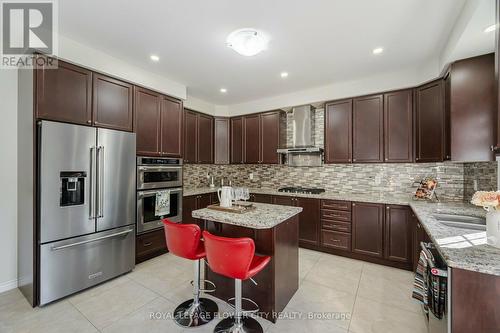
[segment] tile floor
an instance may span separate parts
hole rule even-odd
[[[267,332],[296,332],[373,333],[377,332],[412,333],[426,332],[425,322],[419,306],[410,297],[413,273],[400,270],[308,250],[300,249],[300,287],[285,310],[289,318],[280,319],[276,324],[257,318]],[[32,309],[17,289],[0,294],[0,332],[143,332],[212,332],[217,320],[201,328],[184,330],[164,315],[169,313],[181,302],[191,297],[191,281],[193,268],[192,263],[167,254],[136,266],[133,272],[96,287],[42,308]],[[229,306],[218,300],[220,310],[229,312]],[[330,318],[320,317],[308,319],[310,314],[326,314]]]

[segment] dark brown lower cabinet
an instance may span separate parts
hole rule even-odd
[[[303,244],[307,244],[317,246],[320,242],[320,200],[316,199],[299,197],[295,199],[295,205],[298,207],[302,207],[303,211],[299,215],[299,245]]]
[[[352,252],[365,255],[382,258],[384,255],[383,246],[384,232],[383,234],[384,212],[384,204],[365,203],[357,202],[352,204]]]
[[[273,199],[273,204],[279,205],[290,206],[295,206],[295,202],[294,197],[286,196],[274,196]]]
[[[413,228],[412,213],[410,208],[406,206],[392,205],[386,205],[386,210],[384,228],[385,241],[384,248],[384,257],[389,260],[405,263],[411,263],[413,254],[412,251],[412,234]]]
[[[273,202],[273,198],[271,195],[263,194],[251,194],[251,201],[259,203],[265,203],[272,204]]]
[[[413,248],[413,271],[416,271],[421,250],[420,243],[423,242],[429,242],[430,239],[425,230],[421,224],[418,220],[414,213],[411,214],[413,229],[413,240],[412,244]]]
[[[215,198],[211,192],[206,194],[183,197],[183,213],[182,224],[198,224],[203,230],[204,225],[204,221],[198,219],[192,218],[192,211],[199,209],[205,208],[214,202]]]
[[[165,253],[169,251],[168,250],[166,244],[164,230],[160,229],[139,235],[137,235],[136,240],[136,263],[139,263]]]

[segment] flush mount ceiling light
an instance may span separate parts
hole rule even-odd
[[[492,24],[494,25],[488,26],[488,27],[484,29],[484,33],[487,33],[492,32],[496,30],[497,26],[496,24]]]
[[[159,61],[159,56],[155,55],[151,55],[150,58],[152,61],[157,62]]]
[[[280,74],[281,78],[287,78],[288,76],[288,72],[281,72]]]
[[[379,54],[383,53],[384,49],[382,47],[378,47],[374,49],[373,49],[372,53],[376,55]]]
[[[222,93],[227,93],[227,89],[225,88],[221,88],[220,91]]]
[[[243,28],[232,32],[226,39],[226,45],[234,50],[238,53],[245,56],[253,56],[257,54],[266,49],[269,39],[264,33],[255,29],[249,28]]]

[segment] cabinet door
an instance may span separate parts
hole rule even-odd
[[[350,163],[352,159],[352,100],[348,100],[330,103],[326,105],[325,124],[325,159],[326,163]]]
[[[260,163],[261,159],[260,158],[260,141],[261,137],[260,130],[260,115],[256,115],[246,116],[244,123],[244,163],[255,164]]]
[[[411,210],[407,206],[387,205],[386,208],[384,233],[385,235],[385,258],[392,261],[411,263],[412,259],[412,229]]]
[[[443,81],[440,79],[415,89],[416,119],[416,162],[436,162],[443,161],[444,157],[445,134],[444,113],[444,96]]]
[[[74,65],[58,60],[58,69],[48,69],[44,67],[36,69],[36,114],[37,118],[80,124],[90,125],[92,121],[91,116],[92,107],[91,103],[92,97],[92,72]]]
[[[202,209],[207,207],[212,204],[212,197],[211,193],[206,194],[200,195],[197,198],[197,204],[196,209]],[[199,219],[195,219],[197,224],[199,225],[202,230],[204,230],[204,220]]]
[[[230,122],[228,118],[215,118],[214,123],[214,139],[215,143],[214,152],[214,164],[229,164],[230,160],[229,158],[230,152]]]
[[[198,134],[197,125],[197,113],[193,112],[189,110],[185,109],[184,116],[184,163],[197,163],[197,132]]]
[[[423,227],[416,216],[412,212],[411,217],[412,221],[413,237],[412,248],[413,246],[413,271],[416,271],[420,255],[421,249],[420,242],[430,242],[430,239]]]
[[[280,112],[276,111],[277,112],[264,113],[260,115],[261,119],[261,134],[262,136],[260,141],[261,145],[261,163],[270,164],[279,164],[279,155],[277,152],[280,142]]]
[[[243,164],[243,121],[244,117],[238,117],[236,118],[231,118],[231,133],[230,137],[231,145],[231,164]]]
[[[252,200],[253,202],[262,203],[266,203],[271,204],[273,203],[273,199],[271,195],[263,194],[252,194]]]
[[[135,113],[136,123],[135,127],[136,131],[136,141],[137,153],[140,155],[151,155],[155,156],[160,154],[160,111],[161,95],[143,88],[135,87]]]
[[[214,138],[214,118],[210,116],[202,114],[198,114],[198,128],[197,145],[197,149],[198,163],[210,164],[214,162],[213,146]]]
[[[384,95],[384,112],[385,162],[413,162],[413,117],[412,90],[404,90],[388,93]]]
[[[295,206],[295,199],[294,197],[286,196],[275,196],[277,195],[273,196],[273,204],[279,205],[290,206]]]
[[[319,245],[320,231],[320,200],[316,199],[306,198],[300,198],[295,198],[296,206],[304,208],[303,210],[299,215],[299,242],[305,244],[315,245]]]
[[[383,95],[376,95],[374,96],[361,97],[353,100],[353,145],[352,162],[383,162]]]
[[[102,75],[93,73],[93,122],[95,126],[112,129],[127,131],[132,131],[133,127],[133,87],[131,84]]]
[[[352,248],[353,252],[376,257],[383,257],[383,232],[384,204],[361,203],[357,202],[352,204]]]
[[[185,224],[195,224],[198,222],[192,216],[192,211],[196,210],[197,208],[197,197],[199,196],[186,196],[188,197],[183,197],[183,204],[182,223]]]
[[[161,103],[161,154],[165,156],[177,157],[181,157],[182,153],[182,144],[183,122],[183,115],[182,102],[178,100],[163,96]]]

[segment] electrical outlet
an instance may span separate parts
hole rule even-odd
[[[254,179],[254,174],[252,173],[249,174],[249,179],[252,180]]]
[[[478,191],[478,181],[479,180],[475,179],[473,181],[473,187],[474,191]]]

